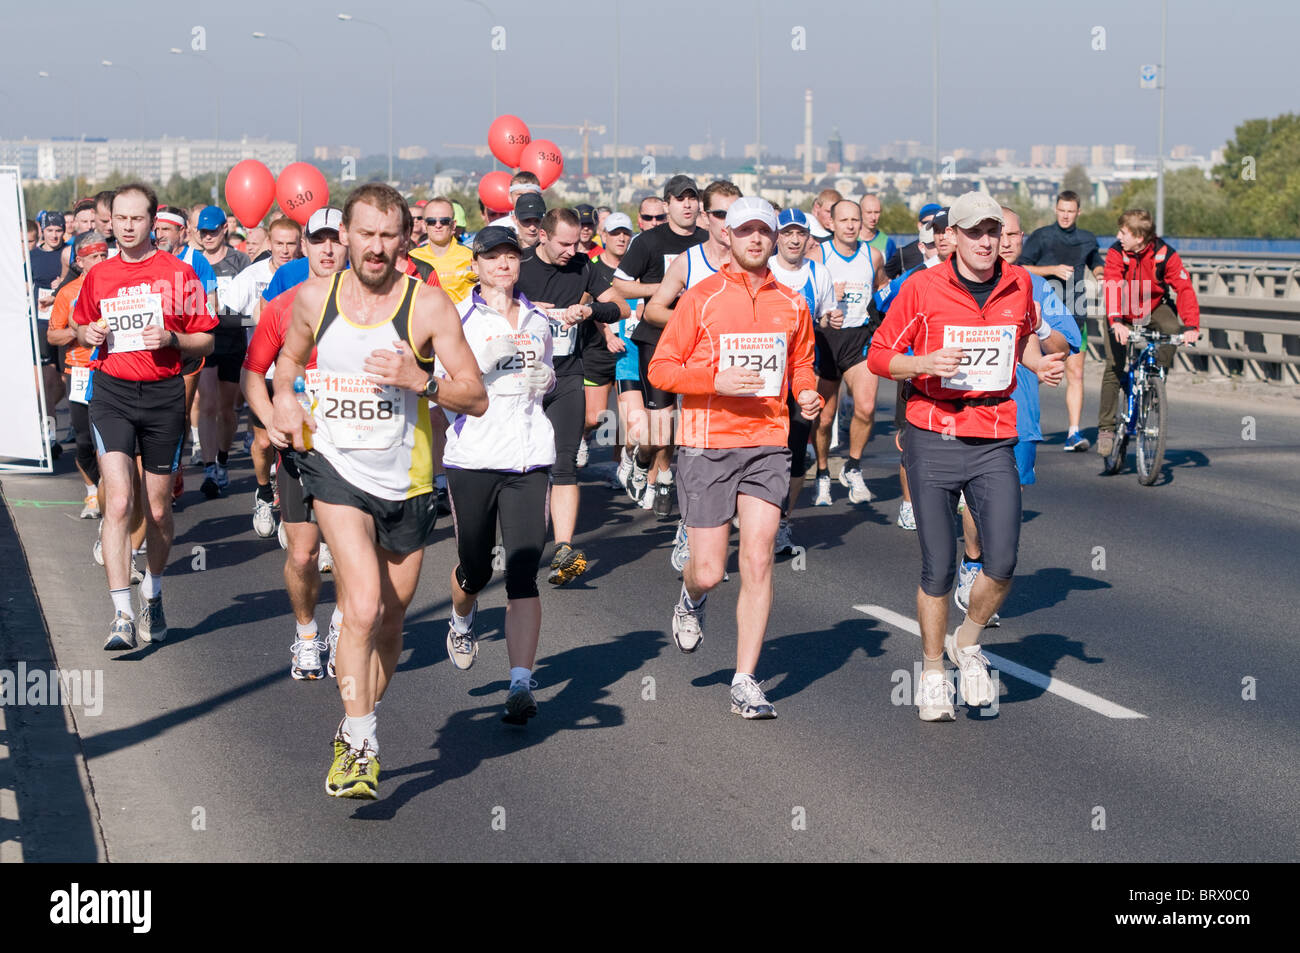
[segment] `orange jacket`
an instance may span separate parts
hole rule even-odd
[[[782,284],[766,269],[757,290],[752,287],[749,274],[728,263],[712,276],[683,293],[649,363],[648,374],[653,387],[682,395],[680,444],[705,449],[786,445],[788,438],[787,394],[815,389],[813,324],[804,296]],[[762,396],[724,396],[717,393],[714,380],[719,371],[736,364],[754,367],[768,379]]]
[[[73,281],[62,286],[56,294],[49,324],[50,330],[62,330],[68,328],[70,315],[75,305],[79,290],[85,278],[83,273]],[[65,366],[89,367],[94,349],[78,345],[74,340],[65,350],[64,361]]]

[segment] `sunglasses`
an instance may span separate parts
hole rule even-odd
[[[655,215],[641,215],[640,217],[642,221],[651,222],[665,222],[669,219],[666,213],[665,214]]]
[[[725,220],[727,214],[727,210],[709,210],[708,214],[715,219],[720,221]]]
[[[219,233],[219,229],[199,229],[200,236],[205,237],[216,237]]]
[[[426,225],[439,226],[451,226],[454,222],[454,217],[425,217],[424,221]]]

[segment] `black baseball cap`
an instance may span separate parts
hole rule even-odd
[[[547,210],[543,197],[539,193],[528,192],[520,195],[515,202],[514,211],[515,218],[520,221],[528,219],[540,219],[545,215]]]
[[[946,208],[940,208],[934,215],[930,223],[930,227],[933,233],[942,232],[948,228],[948,213],[950,211]]]
[[[49,211],[45,213],[42,223],[42,228],[56,226],[60,228],[65,228],[66,226],[64,213],[57,211]]]
[[[594,207],[587,204],[580,204],[574,207],[574,211],[578,216],[580,226],[586,226],[594,228],[596,225],[596,216]]]
[[[700,191],[694,179],[684,174],[677,174],[668,179],[664,187],[664,198],[679,198],[688,191],[694,192],[698,199]]]
[[[472,251],[475,256],[479,256],[504,245],[510,246],[517,252],[521,251],[518,237],[513,229],[502,226],[486,226],[477,232],[473,242]]]

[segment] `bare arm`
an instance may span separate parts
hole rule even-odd
[[[635,299],[650,299],[660,286],[656,283],[646,283],[621,279],[616,277],[613,281],[613,288],[621,297]]]
[[[673,314],[672,305],[684,290],[687,278],[687,255],[680,255],[672,263],[643,310],[642,320],[650,325],[661,328],[666,327]]]
[[[329,280],[312,278],[303,285],[296,296],[288,332],[276,363],[271,418],[262,417],[263,421],[269,423],[268,433],[272,442],[278,447],[305,450],[302,438],[302,428],[304,424],[312,431],[316,429],[315,422],[303,409],[294,395],[293,386],[295,378],[303,376],[315,342],[313,330],[314,318],[320,313]]]

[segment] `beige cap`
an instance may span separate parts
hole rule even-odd
[[[960,228],[971,228],[986,220],[994,220],[1000,223],[1004,222],[1000,205],[986,193],[972,191],[963,194],[954,201],[949,211],[948,222],[950,226]]]

